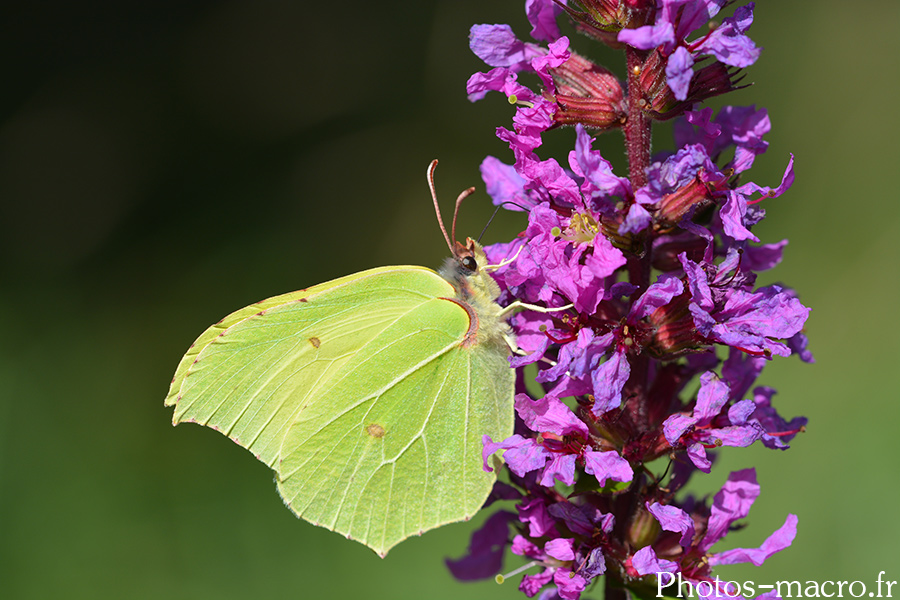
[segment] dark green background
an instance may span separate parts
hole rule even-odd
[[[514,584],[459,584],[449,578],[441,559],[462,554],[472,525],[453,525],[399,545],[384,561],[357,544],[297,520],[280,503],[269,470],[211,429],[172,426],[162,402],[177,361],[196,335],[226,313],[256,300],[370,267],[406,263],[436,266],[446,253],[431,210],[423,173],[431,158],[441,158],[436,182],[447,208],[461,189],[480,182],[477,166],[486,153],[512,160],[492,129],[509,123],[512,110],[498,94],[472,106],[463,93],[468,74],[484,67],[467,51],[467,27],[476,22],[510,22],[526,37],[522,3],[463,0],[409,2],[255,2],[37,3],[0,10],[0,593],[5,598],[240,598],[244,597],[519,598]],[[808,415],[811,425],[788,452],[730,449],[712,474],[697,481],[700,492],[719,488],[729,470],[756,465],[763,490],[744,531],[730,537],[731,545],[756,546],[792,512],[800,516],[797,542],[762,568],[723,568],[724,576],[770,583],[777,579],[873,581],[880,569],[900,580],[900,488],[898,426],[898,73],[900,6],[895,1],[826,2],[760,2],[751,36],[766,49],[747,77],[754,85],[727,98],[729,103],[766,106],[773,122],[769,152],[758,159],[750,178],[763,185],[777,185],[790,151],[796,154],[797,183],[787,195],[765,203],[769,218],[754,231],[767,243],[790,237],[785,263],[761,282],[786,281],[813,310],[806,327],[818,362],[810,367],[793,358],[773,362],[760,381],[780,389],[775,402],[784,416]],[[483,191],[465,204],[460,224],[462,235],[478,235],[490,211]],[[521,215],[500,214],[484,240],[506,240],[522,228]],[[563,158],[574,137],[571,130],[549,134],[544,156]],[[624,173],[620,135],[609,135],[599,145]],[[666,147],[667,132],[661,129],[656,147]]]

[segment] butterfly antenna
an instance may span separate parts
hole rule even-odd
[[[489,218],[482,231],[477,239],[478,242],[481,243],[482,239],[488,228],[499,211],[502,206],[497,206],[494,211],[491,217]]]
[[[506,205],[511,205],[515,206],[521,210],[530,213],[529,209],[521,205],[511,201],[504,201],[497,206],[489,220],[487,222],[477,240],[480,244],[487,229],[490,225],[496,216],[500,209]]]
[[[457,219],[459,208],[463,200],[473,193],[474,193],[476,187],[470,187],[459,194],[455,206],[451,231],[451,236],[455,242],[456,238],[455,231]]]
[[[502,207],[506,205],[510,205],[515,206],[521,210],[527,213],[530,213],[530,209],[515,202],[511,201],[504,201],[497,206]]]
[[[454,247],[448,234],[442,219],[440,208],[438,203],[434,181],[434,171],[438,163],[438,159],[434,159],[430,164],[427,170],[427,178],[432,197],[437,219],[441,230],[452,255],[454,252]],[[455,217],[454,219],[454,236],[455,234]]]

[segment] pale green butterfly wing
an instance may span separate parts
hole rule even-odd
[[[203,332],[191,346],[179,363],[169,389],[165,402],[165,406],[175,406],[181,394],[184,380],[197,358],[198,354],[223,333],[235,325],[271,307],[290,303],[310,295],[322,292],[333,287],[338,287],[354,279],[361,274],[357,274],[333,280],[316,286],[312,288],[289,293],[269,298],[234,312]],[[186,401],[181,403],[181,409],[175,411],[174,423],[182,422],[178,415],[188,406]]]
[[[233,313],[203,333],[179,364],[166,403],[176,405],[173,422],[198,422],[223,432],[276,470],[280,489],[293,510],[307,520],[338,530],[384,554],[392,545],[414,533],[471,516],[485,500],[494,476],[481,470],[481,435],[502,439],[512,433],[512,371],[504,360],[508,350],[495,339],[473,344],[470,327],[475,313],[466,304],[448,300],[457,294],[453,286],[432,271],[419,267],[388,267],[368,271],[270,299]],[[372,415],[383,421],[359,424],[359,411],[369,403]],[[367,504],[346,499],[356,489],[365,489]],[[359,525],[368,513],[379,515],[376,527]],[[421,493],[397,495],[398,485],[415,491],[417,483]],[[420,462],[416,454],[424,443],[429,445]],[[395,457],[388,475],[383,458]],[[313,450],[319,455],[313,463],[306,458]],[[380,446],[388,447],[388,454],[372,452]],[[396,453],[405,438],[407,451]],[[458,463],[457,471],[446,470],[451,463]]]
[[[503,439],[512,433],[512,402],[513,371],[508,367],[505,348],[476,345],[464,347],[459,343],[470,322],[462,307],[446,300],[433,300],[406,316],[396,329],[408,332],[381,346],[382,350],[345,367],[345,375],[300,413],[285,437],[278,471],[279,491],[297,515],[366,544],[382,556],[398,542],[429,529],[473,516],[483,503],[495,479],[482,469],[482,435]],[[407,338],[415,338],[415,345],[428,353],[410,355]],[[401,370],[383,368],[391,363],[407,365]],[[386,331],[384,338],[394,338],[394,331]]]
[[[401,313],[438,294],[452,293],[452,287],[437,276],[413,277],[411,282],[403,283],[409,274],[429,271],[416,267],[396,267],[370,270],[295,292],[274,297],[235,312],[201,334],[179,364],[165,404],[176,406],[172,423],[194,422],[216,429],[252,452],[269,466],[274,466],[286,428],[304,405],[314,398],[317,382],[335,372],[381,330],[389,326]],[[335,332],[342,341],[338,348],[330,344],[321,350],[315,346]]]

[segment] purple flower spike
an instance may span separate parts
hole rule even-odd
[[[752,2],[719,16],[735,0],[525,0],[532,42],[519,38],[507,24],[472,27],[469,46],[488,66],[470,77],[466,90],[473,101],[497,90],[515,107],[511,121],[494,129],[512,158],[485,157],[480,169],[490,200],[520,220],[517,237],[484,247],[501,304],[517,308],[506,321],[511,329],[509,367],[516,370],[515,433],[502,441],[483,436],[483,468],[489,472],[505,461],[505,474],[486,502],[504,498],[516,504],[516,514],[490,519],[474,538],[468,557],[447,564],[461,578],[489,576],[508,541],[513,554],[526,558],[518,589],[530,598],[576,600],[605,584],[607,595],[646,595],[651,586],[669,579],[691,583],[702,599],[736,597],[740,590],[718,580],[717,565],[763,562],[792,543],[798,521],[793,515],[760,546],[714,552],[717,543],[740,528],[760,490],[753,468],[735,472],[710,502],[683,494],[688,479],[712,472],[717,457],[757,443],[784,451],[807,426],[805,417],[782,418],[762,370],[773,360],[796,353],[802,362],[813,362],[804,327],[810,311],[792,289],[779,285],[757,286],[758,274],[782,263],[787,239],[764,239],[760,223],[794,184],[793,154],[773,188],[755,183],[749,172],[757,157],[768,150],[772,124],[765,108],[725,105],[716,113],[702,102],[736,89],[761,50],[748,35],[756,8]],[[572,50],[557,21],[563,15],[574,21],[574,31],[624,53],[625,79]],[[605,142],[597,136],[614,128],[624,133],[627,168],[614,172]],[[651,153],[653,122],[674,119],[674,147]]]

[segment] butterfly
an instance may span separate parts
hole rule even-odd
[[[510,313],[496,302],[500,289],[492,277],[483,248],[475,241],[451,242],[440,215],[433,178],[435,160],[426,171],[439,224],[452,254],[439,273],[421,266],[394,266],[375,268],[264,300],[232,313],[202,333],[180,361],[164,404],[174,407],[173,423],[197,423],[220,431],[274,470],[277,488],[287,506],[299,517],[363,543],[381,556],[402,540],[448,523],[469,519],[483,506],[496,475],[483,469],[482,436],[503,440],[513,433],[514,370],[508,364],[512,336],[505,317]],[[458,196],[456,207],[473,191],[472,187]]]

